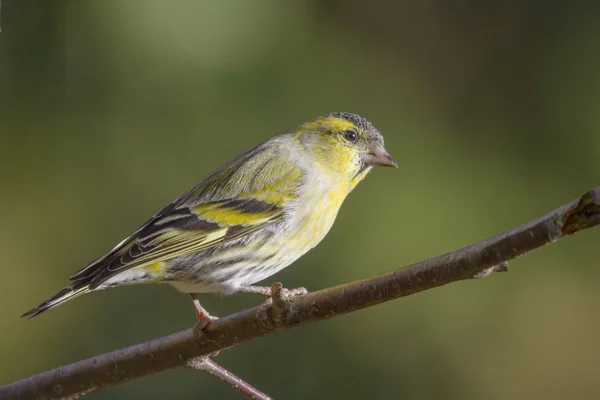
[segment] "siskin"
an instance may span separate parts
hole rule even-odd
[[[68,286],[23,316],[33,317],[80,295],[110,287],[143,283],[167,283],[193,297],[198,319],[207,321],[213,318],[200,306],[195,293],[260,293],[270,296],[270,288],[251,285],[271,276],[292,263],[318,244],[328,233],[345,198],[366,175],[373,166],[398,166],[385,149],[382,134],[369,122],[359,115],[341,112],[328,114],[306,123],[291,131],[274,137],[256,146],[220,167],[153,217],[109,252],[72,275]],[[301,289],[287,294],[304,293]]]

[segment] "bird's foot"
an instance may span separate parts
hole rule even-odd
[[[195,309],[196,315],[198,320],[198,324],[200,324],[202,329],[206,328],[210,323],[218,318],[218,317],[210,315],[206,309],[202,307],[195,293],[191,293],[190,295],[192,298]]]
[[[284,323],[286,318],[290,315],[289,297],[305,295],[309,292],[305,288],[289,289],[285,289],[280,282],[276,282],[270,287],[262,287],[252,286],[250,293],[260,293],[266,296],[266,301],[258,308],[256,316],[261,326],[268,330],[272,330]]]

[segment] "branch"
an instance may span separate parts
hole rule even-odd
[[[272,305],[267,309],[265,305],[249,309],[218,319],[203,329],[199,326],[168,336],[98,356],[37,375],[0,388],[0,398],[15,398],[24,399],[43,398],[47,399],[70,398],[146,375],[172,368],[187,365],[191,359],[208,356],[213,353],[271,334],[344,314],[457,281],[485,276],[487,272],[505,269],[507,261],[581,230],[600,225],[600,187],[596,189],[538,219],[507,232],[459,250],[369,278],[291,298],[274,297]]]
[[[238,377],[225,369],[208,357],[200,357],[189,360],[187,366],[194,369],[206,372],[212,376],[224,382],[234,389],[245,395],[248,399],[265,400],[271,400],[271,398],[265,394],[261,392]]]

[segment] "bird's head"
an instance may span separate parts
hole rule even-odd
[[[341,112],[337,112],[322,116],[299,127],[296,133],[300,141],[322,171],[340,178],[347,178],[354,185],[364,178],[371,167],[378,166],[399,167],[384,147],[384,139],[380,132],[366,119],[356,114]]]

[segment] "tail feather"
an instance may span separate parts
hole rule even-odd
[[[30,319],[50,309],[62,304],[67,301],[86,293],[90,292],[89,285],[86,286],[75,288],[73,286],[65,288],[41,304],[37,307],[24,313],[21,317],[27,317]]]

